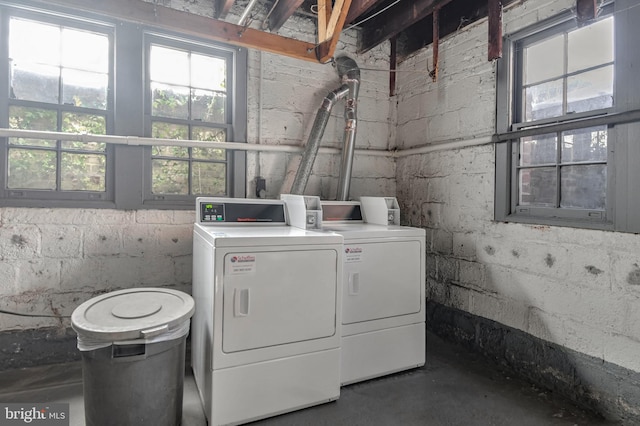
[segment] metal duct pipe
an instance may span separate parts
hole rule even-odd
[[[307,142],[300,164],[296,173],[290,194],[303,195],[310,176],[315,159],[332,109],[336,102],[344,97],[349,93],[348,85],[344,84],[326,95],[321,106],[318,111]]]
[[[245,8],[239,20],[237,25],[242,26],[244,26],[249,17],[250,12],[251,12],[257,2],[257,0],[251,0]]]
[[[327,95],[318,111],[290,192],[292,194],[302,195],[308,182],[324,131],[334,104],[339,100],[346,97],[345,113],[344,114],[346,122],[344,137],[344,144],[338,194],[338,200],[346,200],[348,197],[355,144],[356,124],[356,101],[359,89],[360,71],[355,61],[347,57],[340,57],[336,59],[337,70],[343,84],[337,89]]]
[[[344,135],[344,143],[341,162],[340,176],[338,186],[337,200],[342,201],[348,200],[352,173],[353,158],[354,154],[357,122],[357,99],[359,91],[360,77],[360,70],[355,61],[348,57],[344,56],[336,59],[338,72],[342,79],[343,84],[348,86],[348,95],[346,101],[344,117],[346,121]]]

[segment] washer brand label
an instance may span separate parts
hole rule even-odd
[[[363,248],[362,247],[354,246],[350,246],[345,248],[345,262],[348,263],[354,263],[361,262],[362,260],[363,252]]]
[[[30,404],[4,403],[0,403],[0,425],[4,426],[23,425],[52,426],[70,426],[69,413],[69,403],[36,403]]]
[[[232,275],[239,274],[251,274],[255,273],[256,265],[256,256],[251,254],[240,254],[236,255],[231,255],[229,259],[227,272]]]

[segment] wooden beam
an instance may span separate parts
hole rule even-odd
[[[300,6],[304,0],[280,0],[275,7],[269,19],[269,28],[271,31],[275,31],[279,30],[282,26],[293,14]]]
[[[347,24],[354,22],[357,18],[365,12],[372,8],[376,5],[382,2],[382,0],[352,0],[351,8],[350,9],[345,22]]]
[[[223,19],[227,14],[233,5],[235,1],[236,0],[215,0],[215,14],[214,16],[219,19]]]
[[[317,3],[318,10],[317,27],[317,37],[318,41],[327,39],[326,33],[327,29],[328,16],[330,16],[329,8],[330,9],[331,0],[318,0]]]
[[[390,52],[390,69],[389,92],[389,96],[391,97],[395,95],[396,83],[396,78],[397,56],[397,37],[393,36],[390,40],[391,47]]]
[[[331,27],[332,29],[332,34],[331,38],[319,44],[316,50],[317,57],[319,62],[324,63],[328,61],[332,58],[345,22],[346,17],[352,0],[338,0],[334,5],[327,31],[328,34]],[[334,15],[338,16],[334,26],[332,23]],[[340,4],[340,9],[338,9],[338,4]]]
[[[432,49],[433,57],[433,65],[434,69],[430,73],[433,82],[436,82],[437,80],[439,69],[439,50],[440,28],[440,19],[439,21],[440,10],[436,8],[433,12],[432,17],[433,23],[432,27],[433,33]]]
[[[363,25],[362,39],[359,53],[365,52],[386,40],[398,34],[406,28],[420,21],[433,13],[436,8],[441,8],[452,0],[414,0],[411,5],[407,5],[406,2],[401,2],[384,13],[377,16]]]
[[[336,28],[343,11],[345,0],[335,0],[328,24],[327,23],[326,38],[324,39],[320,39],[319,42],[322,42],[328,39],[333,37],[336,32]],[[338,34],[342,31],[342,25],[338,32]],[[343,25],[345,20],[343,18]],[[349,7],[347,5],[347,10]]]
[[[502,13],[503,9],[501,0],[488,0],[488,60],[491,61],[502,57],[502,47],[503,49],[502,40]]]
[[[598,13],[597,0],[576,0],[576,18],[579,26],[581,26],[596,18]]]
[[[314,62],[318,61],[314,44],[265,32],[239,26],[222,21],[169,8],[140,0],[35,0],[48,6],[54,4],[64,7],[96,13],[122,20],[178,32],[205,39],[273,53]]]

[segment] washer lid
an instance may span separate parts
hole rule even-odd
[[[142,338],[150,338],[164,333],[188,320],[194,313],[195,305],[191,296],[183,292],[175,290],[162,288],[137,288],[111,292],[91,299],[78,306],[74,311],[71,318],[73,328],[80,336],[107,341],[130,340]]]

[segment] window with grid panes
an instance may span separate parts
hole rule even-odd
[[[110,35],[96,27],[67,25],[64,21],[43,22],[12,15],[8,20],[9,94],[8,105],[8,127],[14,129],[77,133],[106,134],[109,109]],[[107,161],[109,154],[106,143],[57,140],[53,138],[12,137],[7,140],[7,160],[6,188],[15,196],[59,197],[73,199],[91,198],[105,199],[107,191]]]
[[[516,45],[516,69],[521,70],[521,88],[517,88],[519,107],[517,111],[518,123],[523,127],[551,120],[570,120],[575,113],[588,113],[613,107],[613,34],[614,18],[609,16],[590,25],[579,28],[562,29],[541,40],[523,40]],[[521,211],[537,207],[558,209],[577,208],[604,212],[606,204],[607,158],[607,126],[600,126],[574,130],[523,137],[517,142],[518,162],[514,164],[518,205]]]
[[[9,137],[0,137],[0,205],[20,207],[85,207],[129,209],[193,209],[196,195],[245,196],[246,153],[211,146],[211,142],[246,141],[246,104],[247,50],[149,27],[112,18],[52,5],[7,2],[0,0],[0,61],[6,66],[0,67],[0,79],[7,83],[0,86],[0,126],[14,133]],[[160,138],[157,145],[136,142],[139,137]],[[172,140],[188,141],[196,146],[178,147]],[[59,133],[73,133],[68,140]],[[23,131],[38,131],[29,136]],[[90,135],[103,136],[93,140]]]
[[[616,174],[625,173],[632,157],[616,155],[616,148],[630,152],[629,130],[633,131],[633,115],[638,103],[632,93],[638,92],[638,83],[627,70],[629,65],[637,60],[635,54],[618,56],[640,33],[637,26],[629,25],[628,15],[640,13],[628,0],[603,4],[595,20],[578,25],[572,12],[567,12],[505,37],[505,53],[497,68],[497,136],[506,141],[496,145],[496,179],[495,218],[499,220],[593,228],[625,230],[630,224],[622,210],[628,206],[629,180],[616,179]]]
[[[204,49],[194,50],[193,46],[174,47],[152,42],[149,46],[149,91],[151,110],[151,134],[153,138],[203,141],[202,146],[189,148],[166,145],[153,145],[151,164],[152,174],[151,191],[154,198],[176,195],[224,195],[226,191],[227,161],[226,149],[208,148],[206,142],[225,142],[228,137],[227,119],[230,99],[227,92],[229,54]]]

